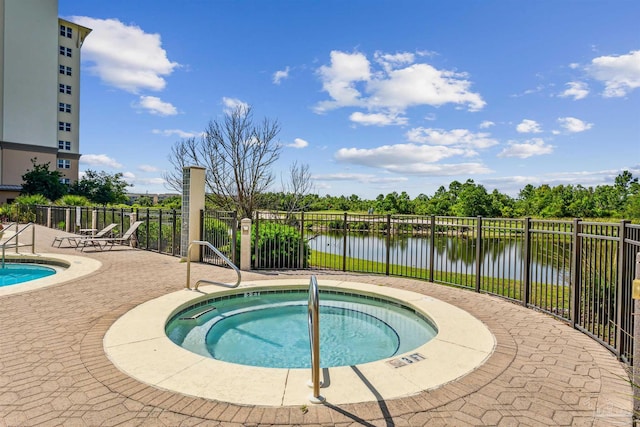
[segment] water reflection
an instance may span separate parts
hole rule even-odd
[[[340,233],[318,234],[308,242],[313,252],[324,252],[339,256],[345,256],[370,261],[385,263],[387,258],[387,240],[388,242],[390,263],[424,269],[429,269],[431,252],[431,241],[429,237],[405,236],[401,235],[389,236],[363,232],[364,233],[349,233],[345,243],[344,236]],[[498,238],[491,237],[482,239],[480,258],[482,276],[519,280],[523,280],[524,266],[524,244],[522,238]],[[568,285],[569,281],[571,244],[561,240],[551,242],[533,240],[531,244],[531,269],[533,282],[538,278],[546,278],[557,284]],[[437,235],[434,240],[434,262],[435,270],[443,270],[474,274],[476,270],[476,239],[462,236],[453,236]]]

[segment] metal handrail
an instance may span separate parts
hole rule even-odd
[[[205,279],[201,279],[197,281],[193,289],[197,290],[200,283],[205,283],[223,286],[231,288],[235,288],[239,286],[241,279],[241,274],[239,269],[230,260],[208,241],[194,240],[189,245],[187,253],[187,267],[186,288],[191,290],[190,283],[190,273],[191,251],[194,246],[206,246],[217,255],[237,273],[237,280],[235,284],[231,285],[226,283],[213,281]]]
[[[31,254],[35,253],[35,232],[34,223],[31,222],[27,224],[21,229],[19,229],[19,224],[16,222],[9,225],[11,226],[15,224],[15,228],[16,230],[15,234],[10,237],[0,245],[2,248],[2,254],[1,267],[4,268],[5,266],[5,256],[6,248],[8,243],[15,239],[15,243],[12,244],[11,247],[15,246],[16,252],[18,254],[20,246],[18,236],[26,230],[30,228],[33,228],[31,244],[24,244],[23,246],[31,246]],[[9,230],[10,226],[2,230]]]
[[[310,279],[308,306],[308,324],[310,341],[311,355],[311,368],[312,372],[311,381],[311,385],[313,388],[313,392],[309,399],[312,403],[320,403],[325,400],[320,394],[320,348],[319,325],[319,292],[316,277],[312,275]]]

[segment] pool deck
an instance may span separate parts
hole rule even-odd
[[[372,400],[363,403],[281,406],[241,405],[191,396],[154,387],[129,377],[114,366],[105,352],[103,340],[110,327],[123,315],[142,303],[181,290],[185,284],[186,265],[177,258],[144,251],[116,248],[112,251],[80,253],[72,248],[54,248],[49,245],[58,231],[36,227],[36,252],[87,257],[100,262],[99,268],[83,276],[69,277],[64,282],[0,296],[0,426],[57,425],[135,425],[278,426],[292,425],[335,426],[367,425],[371,426],[580,425],[612,426],[631,425],[632,392],[623,367],[610,352],[586,336],[554,318],[494,297],[409,279],[367,275],[311,272],[243,272],[243,281],[298,279],[306,283],[312,273],[322,280],[363,282],[421,293],[464,309],[486,325],[495,338],[495,349],[483,365],[458,380],[408,396],[376,401],[377,390],[371,388]],[[232,271],[202,264],[192,264],[192,278],[208,278],[232,282],[235,275]],[[361,373],[356,380],[362,384],[370,384],[365,374]],[[225,381],[234,381],[225,375]]]

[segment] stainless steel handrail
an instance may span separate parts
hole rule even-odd
[[[35,253],[35,231],[34,224],[30,222],[21,229],[19,229],[19,225],[16,221],[15,226],[15,234],[11,236],[5,241],[0,245],[2,248],[2,254],[1,267],[4,268],[5,266],[5,254],[7,245],[13,240],[15,239],[15,243],[11,243],[10,247],[15,247],[17,254],[19,251],[20,246],[18,236],[31,227],[33,230],[32,235],[31,244],[23,244],[22,246],[31,246],[31,254]],[[2,230],[9,230],[9,227]]]
[[[210,242],[198,240],[193,240],[188,248],[187,255],[187,267],[186,288],[191,290],[190,283],[190,269],[191,251],[194,246],[206,246],[211,250],[236,272],[237,276],[237,280],[235,284],[231,285],[226,283],[213,281],[205,279],[201,279],[197,281],[193,289],[197,290],[200,283],[205,283],[223,286],[231,288],[235,288],[238,287],[241,281],[241,274],[239,269],[223,254],[214,246]]]
[[[312,403],[320,403],[325,400],[320,394],[320,353],[319,320],[319,292],[316,277],[312,275],[310,279],[308,306],[308,324],[310,341],[311,355],[311,368],[312,372],[311,379],[311,384],[313,388],[313,392],[309,399]]]

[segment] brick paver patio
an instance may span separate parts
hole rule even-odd
[[[291,425],[343,426],[356,425],[384,426],[567,425],[631,425],[632,391],[622,366],[611,353],[589,338],[563,323],[548,316],[493,297],[413,280],[389,277],[314,273],[320,278],[358,280],[401,288],[430,295],[463,308],[485,323],[497,338],[496,352],[479,369],[452,383],[406,398],[336,406],[310,404],[308,408],[243,406],[183,395],[154,388],[126,376],[111,364],[103,349],[102,340],[110,325],[120,316],[135,306],[158,296],[181,289],[184,285],[186,265],[177,258],[143,251],[116,249],[105,252],[87,252],[83,255],[102,261],[102,267],[96,272],[79,279],[37,290],[0,297],[0,426],[57,425],[79,426],[116,425],[161,425],[252,426]],[[192,264],[192,277],[233,282],[234,273],[218,267]],[[37,252],[79,254],[74,249],[49,247],[54,236],[61,233],[37,226]],[[296,277],[298,273],[277,274],[244,273],[243,280]],[[304,272],[300,276],[306,283],[311,272]]]

